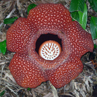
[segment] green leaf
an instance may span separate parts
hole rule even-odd
[[[6,52],[6,40],[5,40],[1,42],[0,43],[0,53],[1,53],[5,54]]]
[[[32,88],[27,88],[28,91],[32,90],[30,89]]]
[[[91,6],[93,10],[97,12],[97,0],[88,0],[90,4],[90,6]]]
[[[71,12],[71,16],[74,22],[75,20],[79,21],[79,15],[77,11],[73,12]]]
[[[97,17],[93,17],[93,15],[90,20],[90,28],[91,34],[93,39],[97,39]]]
[[[29,14],[29,11],[33,8],[37,6],[36,4],[30,4],[27,9],[27,14]]]
[[[2,91],[0,94],[0,96],[3,96],[5,92],[6,91]]]
[[[14,18],[8,18],[4,19],[4,24],[11,24],[17,19],[19,18],[16,17],[12,17]]]
[[[84,8],[84,0],[71,0],[70,7],[69,11],[72,12],[77,11],[79,11],[83,12]]]
[[[85,28],[86,30],[87,18],[87,8],[86,3],[84,3],[84,7],[82,8],[84,8],[83,12],[79,11],[71,12],[71,17],[72,15],[73,20],[77,20],[84,30]]]
[[[83,12],[78,11],[79,17],[79,22],[83,29],[86,29],[87,19],[87,6],[88,5],[84,4],[84,8]]]
[[[94,49],[96,49],[97,47],[96,43],[95,45],[94,43]]]

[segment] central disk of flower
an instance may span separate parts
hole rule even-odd
[[[58,42],[51,40],[47,40],[49,41],[44,41],[46,42],[42,43],[39,49],[39,54],[43,59],[48,60],[53,60],[59,56],[61,52],[61,47],[59,43]]]

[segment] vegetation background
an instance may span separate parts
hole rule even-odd
[[[97,91],[97,72],[96,74],[97,68],[96,69],[97,65],[97,0],[48,0],[50,1],[46,0],[0,0],[0,96],[3,97],[53,97],[54,89],[52,89],[50,84],[47,82],[42,83],[41,85],[34,89],[29,89],[31,88],[26,89],[19,86],[17,84],[13,78],[10,72],[8,67],[11,60],[14,54],[14,53],[7,50],[6,45],[6,33],[8,29],[17,18],[22,17],[27,17],[27,13],[28,14],[30,9],[34,7],[34,5],[37,5],[43,3],[62,3],[70,12],[73,20],[74,20],[78,21],[83,28],[84,29],[90,33],[91,33],[93,39],[94,45],[94,50],[92,53],[88,53],[84,55],[81,59],[83,63],[84,67],[84,69],[82,73],[75,79],[73,80],[68,84],[61,88],[56,90],[58,94],[59,97],[97,97],[97,95],[95,91]]]

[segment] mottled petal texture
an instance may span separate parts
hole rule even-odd
[[[21,54],[23,55],[16,53],[10,63],[10,66],[9,67],[11,72],[13,76],[16,80],[17,83],[21,86],[28,88],[29,86],[29,88],[33,87],[33,88],[41,84],[42,82],[46,81],[46,77],[45,72],[40,66],[36,66],[38,65],[33,61],[35,60],[30,60],[29,56],[25,54]]]
[[[20,18],[8,29],[7,34],[7,49],[13,52],[16,52],[13,58],[10,63],[9,68],[13,76],[18,84],[23,87],[27,88],[27,87],[31,88],[35,88],[43,82],[50,80],[51,83],[57,88],[63,87],[64,85],[68,84],[71,80],[75,78],[81,73],[83,69],[83,65],[80,59],[82,55],[89,51],[92,52],[93,50],[93,42],[90,34],[84,30],[83,29],[79,24],[78,22],[74,21],[72,21],[69,11],[61,4],[41,4],[36,7],[30,10],[29,14],[27,18]],[[46,60],[44,59],[40,56],[38,51],[40,51],[39,48],[44,42],[48,41],[51,40],[58,42],[59,45],[61,49],[61,53],[58,56],[58,57],[53,60]],[[53,54],[55,48],[51,49],[50,43],[48,48],[46,48],[47,44],[46,43],[45,47],[45,51],[47,55],[49,50],[49,54]],[[42,49],[43,51],[44,53],[44,49]]]
[[[34,22],[37,26],[39,29],[44,28],[45,29],[46,27],[46,29],[50,28],[59,29],[57,28],[61,29],[63,28],[63,26],[67,24],[67,23],[71,21],[70,13],[69,12],[63,5],[59,4],[41,4],[39,5],[29,12],[28,18],[29,20]]]
[[[74,58],[72,54],[71,56],[69,56],[67,60],[62,64],[60,64],[60,65],[57,69],[51,70],[48,71],[49,80],[50,80],[53,85],[57,88],[60,88],[65,85],[69,83],[72,79],[76,78],[79,74],[80,73],[82,72],[83,68],[82,62],[81,62],[79,58],[75,57]]]
[[[79,24],[78,22],[74,21],[69,23],[65,26],[64,27],[64,32],[68,37],[70,39],[70,43],[72,50],[73,55],[74,55],[81,58],[81,56],[85,54],[86,52],[91,51],[92,53],[93,47],[93,43],[92,39],[91,34],[90,34],[83,29]]]
[[[24,18],[20,18],[16,21],[15,22],[8,30],[7,33],[7,42],[8,46],[7,44],[7,49],[14,52],[18,52],[22,53],[23,52],[27,52],[27,46],[30,40],[30,36],[32,35],[33,36],[35,32],[39,31],[38,30],[33,22],[30,22],[28,19]]]

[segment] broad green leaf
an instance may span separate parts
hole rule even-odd
[[[95,45],[94,43],[94,49],[96,49],[97,47],[96,43]]]
[[[5,54],[6,52],[6,40],[5,40],[1,42],[0,43],[0,53],[1,53]]]
[[[27,9],[27,14],[29,14],[29,11],[33,8],[37,6],[36,4],[30,4]]]
[[[93,10],[97,12],[97,0],[88,0],[90,4],[90,6],[91,6]]]
[[[3,91],[0,93],[0,97],[2,97],[4,95],[5,91]]]
[[[79,21],[79,16],[78,11],[74,11],[76,12],[71,12],[71,16],[74,22],[75,20]]]
[[[91,34],[93,39],[97,39],[97,17],[93,17],[92,15],[90,22],[90,28]]]
[[[72,12],[77,11],[79,11],[83,12],[84,8],[84,0],[71,0],[70,7],[69,11]]]
[[[15,20],[19,18],[15,17],[12,17],[14,18],[8,18],[4,19],[4,24],[10,24],[14,23]]]
[[[79,17],[79,22],[83,29],[86,29],[87,19],[87,6],[88,5],[84,4],[84,8],[83,12],[78,11]]]
[[[32,90],[30,89],[32,88],[27,88],[28,91]]]

